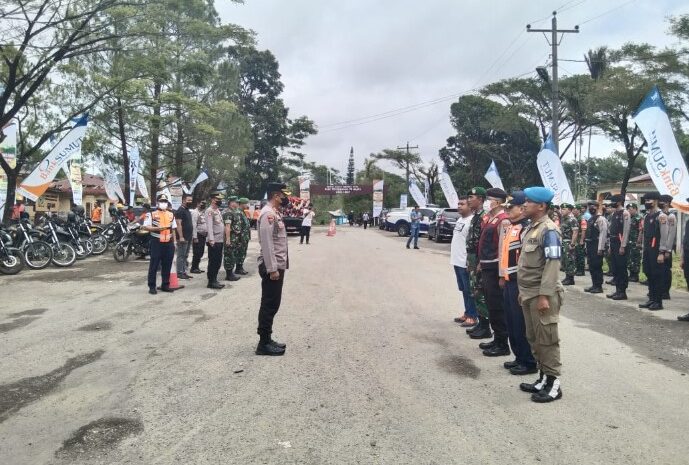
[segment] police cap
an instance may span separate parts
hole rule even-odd
[[[624,202],[624,197],[620,194],[615,194],[617,195],[613,195],[607,200],[609,200],[611,204],[615,204],[619,203]]]
[[[528,201],[536,203],[549,203],[553,200],[554,195],[553,191],[547,188],[539,186],[535,186],[524,189],[524,193]]]
[[[669,195],[661,195],[660,198],[660,202],[670,205],[671,204],[673,200],[673,196]]]
[[[650,193],[646,193],[643,197],[644,201],[660,200],[660,196],[659,192],[648,192]]]
[[[285,183],[277,182],[272,182],[268,184],[267,188],[267,192],[269,196],[274,193],[279,192],[289,196],[292,193],[287,189],[287,185]]]
[[[523,191],[513,191],[507,201],[502,205],[509,209],[513,206],[519,206],[523,205],[526,201],[526,197]]]
[[[507,194],[503,189],[497,188],[491,188],[486,191],[486,196],[489,197],[504,200],[507,198]]]

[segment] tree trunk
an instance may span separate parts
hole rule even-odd
[[[3,216],[3,224],[9,224],[10,220],[15,197],[18,168],[14,169],[5,170],[5,174],[7,178],[7,194],[4,207],[3,208],[4,211]],[[3,169],[4,167],[4,159],[3,161]]]
[[[183,158],[184,154],[184,133],[181,120],[182,118],[182,112],[180,107],[178,106],[175,111],[177,134],[175,148],[175,174],[181,178],[183,174],[183,166],[184,162]]]
[[[124,191],[126,203],[129,203],[131,198],[130,187],[130,180],[129,159],[127,146],[126,142],[124,110],[122,104],[121,98],[118,95],[117,100],[117,111],[119,135],[122,153],[122,164],[124,171],[124,182],[125,186]]]
[[[151,180],[150,199],[153,204],[156,200],[157,196],[157,173],[159,165],[160,151],[161,103],[160,97],[162,89],[162,85],[158,80],[154,84],[154,95],[153,117],[151,123],[151,153],[150,172]]]

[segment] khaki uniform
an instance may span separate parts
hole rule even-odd
[[[266,205],[262,210],[258,222],[260,253],[258,259],[258,264],[265,266],[267,273],[288,269],[289,265],[287,239],[287,234],[282,215],[274,210],[270,205]]]
[[[560,231],[552,220],[545,216],[526,227],[522,237],[522,252],[519,258],[517,274],[521,301],[525,319],[527,339],[542,372],[547,375],[560,377],[561,364],[558,325],[560,308],[563,302],[564,294],[563,288],[559,280],[559,271],[561,255],[561,246]],[[547,296],[550,308],[547,312],[542,313],[537,309],[538,299],[540,295]]]

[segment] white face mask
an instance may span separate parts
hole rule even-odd
[[[160,202],[158,205],[159,209],[163,210],[167,210],[168,207],[168,203],[164,202]]]

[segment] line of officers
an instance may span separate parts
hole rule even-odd
[[[669,300],[672,280],[673,253],[676,247],[677,217],[670,209],[673,197],[652,192],[644,195],[641,199],[645,209],[644,215],[640,215],[637,203],[625,204],[623,196],[614,194],[604,201],[602,206],[596,201],[589,201],[584,205],[561,204],[560,209],[551,209],[550,216],[561,228],[563,247],[562,271],[567,275],[562,285],[575,285],[575,276],[584,276],[587,260],[592,283],[585,291],[591,293],[603,293],[603,260],[607,261],[610,279],[606,284],[615,286],[615,290],[605,296],[613,300],[627,300],[627,290],[629,282],[638,282],[641,269],[647,277],[648,290],[648,301],[638,307],[655,311],[663,309],[663,300]],[[689,314],[678,317],[682,321],[689,321]],[[689,247],[689,241],[685,239],[682,246]]]

